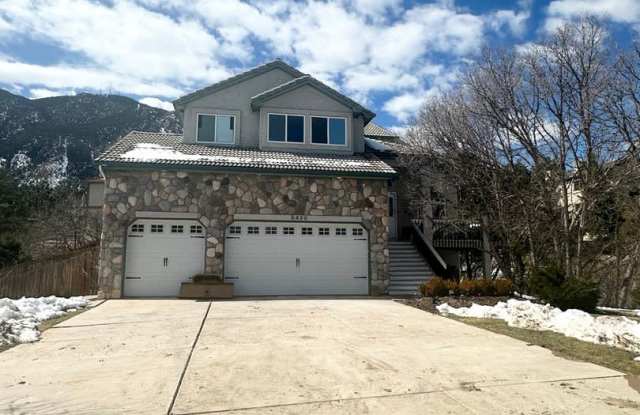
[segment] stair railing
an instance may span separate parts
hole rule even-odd
[[[427,260],[436,274],[441,276],[445,276],[447,272],[447,265],[446,263],[425,236],[424,234],[416,223],[412,221],[411,224],[411,238],[414,245],[417,249]]]

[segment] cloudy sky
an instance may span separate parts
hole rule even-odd
[[[588,13],[600,16],[611,24],[616,39],[626,43],[640,32],[640,0],[456,0],[428,1],[394,0],[270,0],[103,0],[0,0],[0,87],[31,98],[86,92],[116,93],[126,95],[153,106],[171,108],[170,101],[184,94],[278,57],[340,90],[376,112],[378,123],[391,127],[405,125],[426,98],[451,87],[461,69],[478,55],[484,45],[510,46],[536,41],[563,21]]]

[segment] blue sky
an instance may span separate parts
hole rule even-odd
[[[617,42],[624,44],[635,38],[640,30],[640,0],[451,0],[431,1],[385,0],[328,0],[324,1],[258,0],[103,0],[0,0],[0,87],[31,98],[87,92],[123,94],[153,106],[171,108],[170,102],[179,96],[278,57],[338,89],[377,113],[376,122],[387,127],[401,127],[407,124],[426,99],[453,87],[462,70],[477,56],[485,45],[519,46],[538,41],[563,22],[588,14],[596,15],[608,23]]]

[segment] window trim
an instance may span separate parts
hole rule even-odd
[[[271,112],[267,112],[266,133],[266,140],[268,143],[291,144],[297,145],[306,144],[307,138],[306,115],[302,114],[286,113]],[[270,115],[280,115],[285,117],[285,140],[283,141],[271,140],[269,136],[270,120]],[[288,141],[288,116],[300,117],[304,118],[303,119],[303,141]]]
[[[228,146],[236,145],[237,128],[238,126],[237,121],[237,117],[235,114],[231,114],[222,112],[218,113],[196,112],[196,125],[195,129],[196,143],[213,144]],[[217,141],[217,124],[219,116],[224,116],[233,117],[234,121],[233,138],[233,143],[222,143]],[[214,141],[205,141],[199,139],[199,130],[198,126],[199,120],[200,115],[215,116],[214,125]]]
[[[319,146],[347,147],[349,140],[349,132],[348,134],[349,127],[348,118],[343,116],[319,115],[311,115],[310,123],[312,123],[314,118],[323,118],[327,119],[327,143],[321,143],[313,142],[313,129],[311,128],[310,138],[310,142],[312,145]],[[345,140],[344,144],[330,144],[330,132],[331,128],[330,124],[330,119],[340,119],[344,120],[345,124]]]

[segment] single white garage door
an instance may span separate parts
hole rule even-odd
[[[191,220],[173,220],[139,219],[128,227],[127,238],[124,289],[124,296],[178,296],[181,282],[187,282],[193,275],[204,272],[205,228],[198,222]]]
[[[225,280],[234,283],[234,295],[368,295],[368,233],[360,224],[264,222],[235,222],[227,227],[225,239]]]

